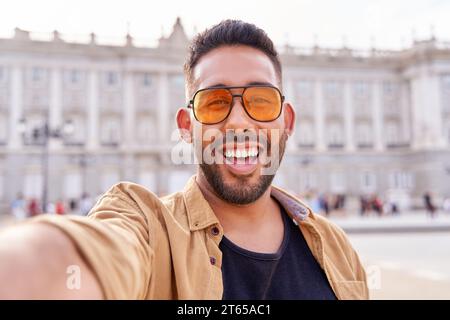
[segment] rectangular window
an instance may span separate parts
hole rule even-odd
[[[139,184],[147,188],[148,190],[156,193],[158,191],[157,188],[157,180],[155,172],[149,171],[144,171],[140,173],[139,178]]]
[[[306,147],[310,147],[314,145],[314,127],[311,123],[307,122],[300,122],[299,125],[297,132],[297,139],[300,147],[301,146]]]
[[[4,189],[5,191],[4,186],[5,180],[3,174],[0,174],[0,199],[3,199],[4,197]]]
[[[345,177],[344,172],[340,171],[336,171],[331,173],[330,178],[330,191],[334,193],[341,193],[345,192],[346,188]]]
[[[383,101],[384,113],[388,115],[397,115],[400,111],[400,86],[398,83],[391,81],[385,81],[382,88],[383,92]]]
[[[312,82],[307,80],[300,80],[296,82],[296,86],[295,89],[301,96],[306,97],[311,97],[312,95]]]
[[[72,132],[64,137],[64,143],[67,145],[83,145],[85,142],[85,136],[86,134],[84,117],[82,116],[75,116],[75,115],[69,118],[68,121],[69,119],[72,123],[73,127],[73,132]]]
[[[185,105],[185,85],[184,78],[182,74],[174,74],[169,77],[169,90],[170,112],[170,119],[174,119],[177,111],[181,106]],[[169,130],[175,129],[175,121],[170,121],[171,127]]]
[[[400,144],[401,142],[399,126],[400,125],[396,122],[388,122],[386,123],[385,134],[385,141],[388,147],[389,146],[395,146]]]
[[[4,84],[6,81],[6,68],[4,66],[0,66],[0,86]]]
[[[3,108],[4,108],[9,105],[9,99],[8,90],[0,87],[0,109]],[[1,87],[1,83],[0,85]]]
[[[444,127],[445,132],[444,134],[448,144],[450,144],[450,120],[445,127],[445,129]]]
[[[294,83],[294,101],[297,107],[301,110],[306,110],[310,109],[310,111],[313,107],[313,98],[314,94],[313,89],[313,85],[312,81],[306,80],[299,80]]]
[[[399,84],[393,81],[385,81],[384,80],[382,90],[383,88],[383,95],[386,97],[396,97],[399,93]]]
[[[152,142],[155,142],[156,138],[154,132],[156,127],[154,117],[150,116],[146,116],[144,115],[142,116],[141,116],[138,122],[136,135],[139,142],[143,144],[148,144]]]
[[[178,90],[184,90],[184,84],[185,86],[184,77],[183,75],[177,75],[179,74],[170,76],[170,82],[171,88],[175,88]]]
[[[34,198],[39,200],[41,198],[43,190],[43,182],[42,175],[39,173],[29,173],[25,175],[24,188],[24,194],[25,198]]]
[[[27,86],[31,88],[45,88],[48,84],[48,69],[41,67],[39,67],[35,66],[35,67],[28,68],[26,72],[27,72],[26,78]]]
[[[111,187],[119,182],[120,182],[120,177],[118,171],[111,171],[104,172],[101,178],[101,192],[103,193],[110,189]]]
[[[344,137],[343,126],[338,122],[333,122],[327,125],[327,130],[328,146],[331,148],[342,148],[344,144]]]
[[[369,92],[370,88],[368,83],[364,81],[358,81],[354,83],[353,88],[353,94],[355,98],[366,98],[369,96]]]
[[[340,87],[338,82],[334,81],[329,81],[325,83],[324,87],[325,91],[325,95],[330,98],[337,98],[340,92]]]
[[[82,177],[80,173],[76,172],[66,173],[64,180],[64,197],[67,199],[77,199],[81,198],[82,192]]]
[[[441,77],[441,95],[442,107],[445,112],[450,112],[450,74],[446,74]]]
[[[32,81],[36,83],[38,83],[43,82],[45,74],[45,70],[43,68],[37,67],[33,67],[32,70]]]
[[[142,77],[142,85],[145,87],[150,87],[152,86],[153,78],[152,80],[152,75],[149,73],[144,73]]]
[[[2,144],[6,144],[7,140],[8,130],[8,121],[6,116],[0,114],[0,145]]]
[[[390,173],[390,177],[389,182],[390,188],[395,189],[409,189],[413,188],[414,183],[412,174],[408,172],[397,170],[399,171],[394,171]]]
[[[356,125],[356,136],[355,138],[357,142],[358,147],[364,148],[367,147],[371,147],[372,145],[372,136],[371,125],[368,123],[364,122]]]
[[[119,144],[121,139],[121,126],[120,119],[118,118],[108,118],[102,121],[100,140],[101,138],[101,143],[105,145],[114,145],[114,146]]]
[[[106,87],[110,88],[114,88],[119,86],[120,84],[120,76],[118,72],[114,71],[109,71],[104,74],[104,79]]]
[[[72,84],[76,84],[79,83],[80,79],[80,72],[76,70],[72,70],[70,74],[70,80]]]
[[[361,173],[360,177],[361,181],[360,179],[361,188],[364,193],[373,193],[376,189],[376,176],[373,172],[365,171]]]
[[[316,175],[313,171],[306,169],[308,170],[302,171],[300,173],[300,192],[305,192],[313,190],[317,188],[317,179]]]

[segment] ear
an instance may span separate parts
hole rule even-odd
[[[285,103],[284,104],[284,118],[285,130],[288,135],[292,135],[294,131],[296,118],[295,111],[292,105],[288,102],[287,102]]]
[[[179,130],[181,138],[186,142],[188,143],[192,143],[192,125],[190,113],[188,109],[184,108],[180,108],[177,112],[176,117],[177,126]]]

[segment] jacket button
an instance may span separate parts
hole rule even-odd
[[[211,265],[215,265],[216,263],[216,258],[214,257],[210,257],[210,261]]]
[[[220,231],[219,232],[219,228],[215,227],[214,226],[211,230],[211,234],[215,236],[219,235]]]

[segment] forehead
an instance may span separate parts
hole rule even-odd
[[[195,66],[193,75],[196,85],[196,89],[199,89],[220,84],[230,86],[240,86],[256,82],[269,83],[275,86],[278,84],[275,68],[269,57],[263,52],[254,48],[246,46],[225,46],[214,49],[203,56]]]

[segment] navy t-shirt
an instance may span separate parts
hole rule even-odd
[[[224,236],[219,246],[222,252],[222,270],[224,291],[223,300],[240,299],[254,299],[258,300],[269,299],[310,299],[335,300],[336,298],[324,272],[312,254],[298,226],[294,224],[282,207],[281,207],[284,224],[284,238],[278,252],[273,254],[260,253],[249,251],[237,246]]]

